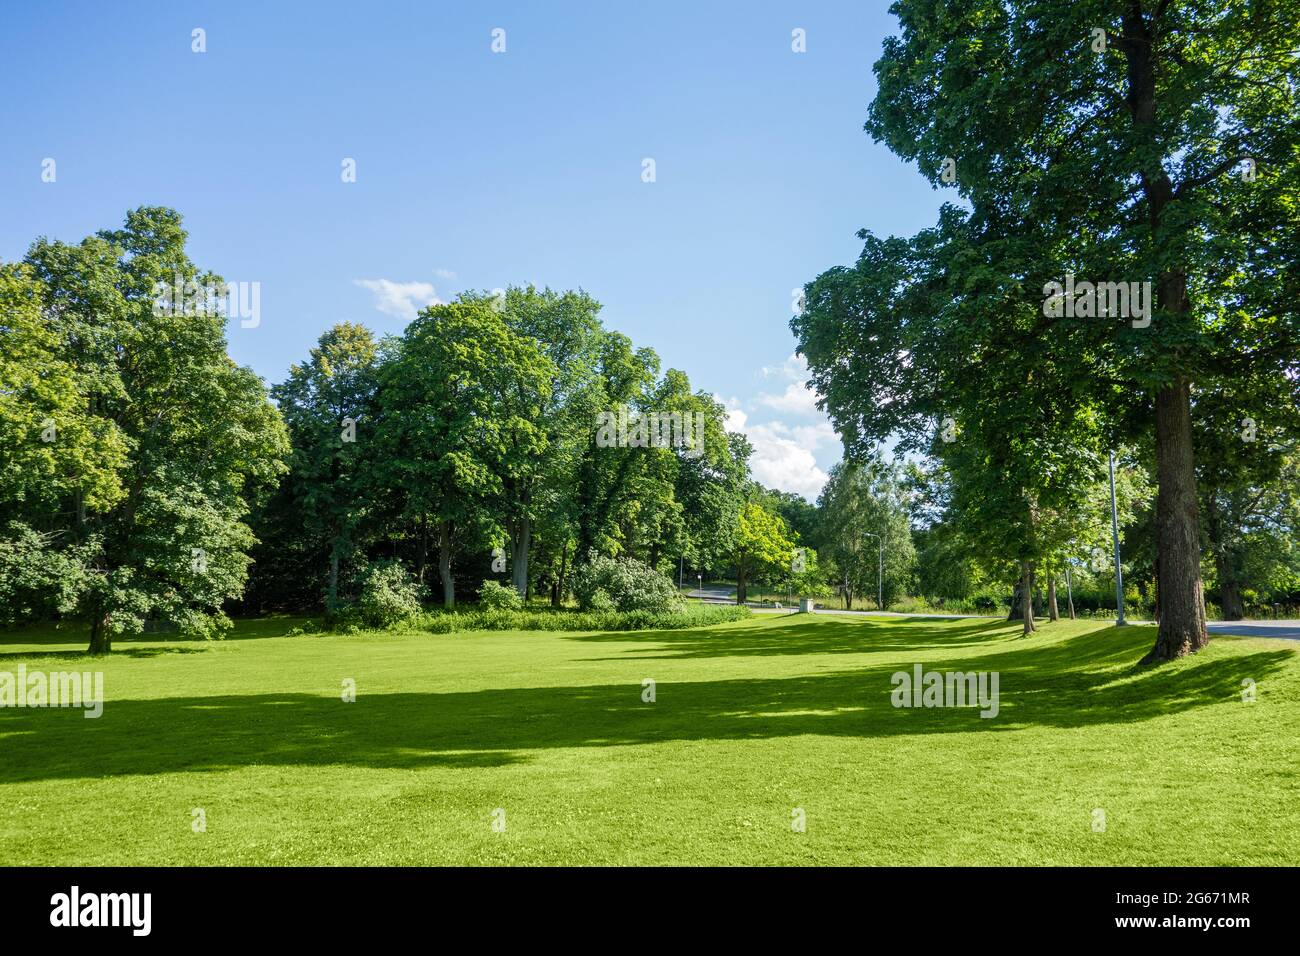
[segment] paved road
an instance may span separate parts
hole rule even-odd
[[[1212,622],[1206,626],[1211,633],[1215,633],[1259,637],[1282,638],[1300,641],[1300,620],[1273,620],[1263,621]]]
[[[1267,620],[1263,621],[1213,622],[1208,624],[1209,633],[1245,636],[1300,640],[1300,620]],[[867,611],[847,611],[819,608],[814,612],[820,614],[848,614],[856,616],[903,618],[912,617],[958,619],[998,619],[1002,616],[947,614],[918,614],[895,612]],[[692,590],[687,596],[701,599],[709,603],[734,603],[734,588],[723,585],[706,585],[701,589]],[[757,613],[790,613],[797,610],[797,605],[792,608],[772,608],[750,607]],[[1133,624],[1143,624],[1151,622],[1134,620]]]

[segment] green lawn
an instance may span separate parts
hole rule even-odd
[[[1152,641],[1151,627],[1116,630],[1095,622],[1058,622],[1026,640],[1005,622],[859,619],[771,615],[696,631],[605,634],[529,633],[280,637],[296,620],[247,622],[226,642],[208,644],[158,640],[123,642],[103,664],[81,655],[82,634],[8,635],[0,641],[0,671],[103,668],[107,701],[98,721],[73,710],[0,708],[0,864],[1300,864],[1300,668],[1294,643],[1217,637],[1201,655],[1154,669],[1133,666]],[[928,669],[1000,672],[1000,714],[989,720],[968,709],[895,709],[889,675],[916,663]],[[1257,681],[1258,701],[1241,701],[1242,678]],[[656,680],[657,702],[642,703],[642,679]],[[192,832],[192,809],[205,809],[207,832]],[[356,681],[356,703],[340,700],[344,678]],[[806,814],[806,833],[791,829],[795,807]],[[505,832],[491,828],[495,809],[505,811]],[[1092,830],[1096,808],[1105,812],[1105,832]]]

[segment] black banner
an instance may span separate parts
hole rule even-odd
[[[767,934],[775,922],[804,928],[848,926],[858,935],[904,929],[923,938],[934,930],[936,945],[950,945],[965,925],[981,940],[993,929],[1000,938],[1037,938],[1044,929],[1066,939],[1106,937],[1177,938],[1198,935],[1227,946],[1261,931],[1270,936],[1294,926],[1293,872],[1280,869],[1167,868],[1063,869],[499,869],[9,868],[0,870],[0,922],[9,943],[33,937],[57,938],[218,942],[275,939],[333,944],[427,931],[431,919],[444,931],[454,922],[497,929],[554,926],[558,917],[585,933],[605,924],[657,934],[677,924],[724,921],[734,935]]]

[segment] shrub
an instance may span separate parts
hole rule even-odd
[[[679,610],[683,603],[682,598],[668,577],[640,561],[630,558],[612,558],[591,552],[586,563],[576,569],[573,582],[573,590],[582,611],[611,609],[621,612],[643,611],[652,613]]]
[[[416,625],[419,629],[438,634],[483,630],[548,631],[623,631],[680,629],[706,626],[745,619],[752,615],[748,608],[731,605],[683,605],[677,609],[669,611],[576,611],[568,609],[542,609],[510,610],[485,608],[449,611],[437,610],[426,613]]]
[[[515,588],[503,585],[493,580],[484,580],[480,588],[479,601],[483,608],[502,610],[519,610],[523,608],[523,599]]]
[[[422,609],[420,587],[400,563],[390,561],[377,563],[364,568],[359,575],[359,589],[357,598],[340,615],[343,624],[361,624],[373,628],[389,627],[418,615]]]

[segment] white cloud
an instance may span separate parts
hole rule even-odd
[[[822,415],[816,406],[817,394],[808,387],[808,369],[806,359],[798,354],[793,354],[779,367],[763,367],[762,372],[764,378],[778,377],[789,382],[782,393],[762,393],[756,398],[756,403],[786,414],[808,417],[816,417]]]
[[[816,404],[817,396],[815,392],[806,387],[806,383],[796,382],[788,385],[781,394],[766,393],[760,394],[757,399],[758,404],[762,405],[787,414],[810,416],[819,414]]]
[[[784,379],[789,383],[784,392],[759,394],[749,405],[750,414],[743,409],[741,400],[734,397],[726,399],[716,393],[713,397],[727,408],[725,427],[729,432],[744,432],[753,448],[750,463],[752,477],[765,486],[799,494],[814,502],[828,479],[827,473],[818,465],[816,453],[821,449],[838,450],[839,438],[827,417],[815,405],[816,395],[804,387],[808,376],[806,361],[801,357],[793,354],[780,366],[763,368],[763,377]],[[768,408],[806,420],[790,424],[780,418],[751,424],[751,414],[758,408]]]
[[[355,279],[354,284],[369,290],[375,295],[375,308],[380,312],[409,321],[415,318],[420,308],[427,305],[440,304],[440,300],[436,296],[434,287],[431,283],[415,282],[401,283],[386,279]]]
[[[802,382],[807,380],[808,376],[807,359],[803,356],[796,353],[790,355],[781,365],[776,367],[764,366],[761,371],[764,377],[778,376],[793,381]]]
[[[817,464],[812,448],[789,434],[790,430],[780,422],[749,426],[745,432],[754,449],[750,462],[753,477],[765,486],[799,494],[814,502],[829,477]]]
[[[453,271],[440,268],[434,270],[434,273],[437,277],[449,280],[454,280],[457,278],[457,274]]]
[[[726,407],[726,418],[724,422],[724,429],[729,432],[743,432],[749,416],[741,409],[739,399],[735,398],[726,399],[714,392],[713,399]]]

